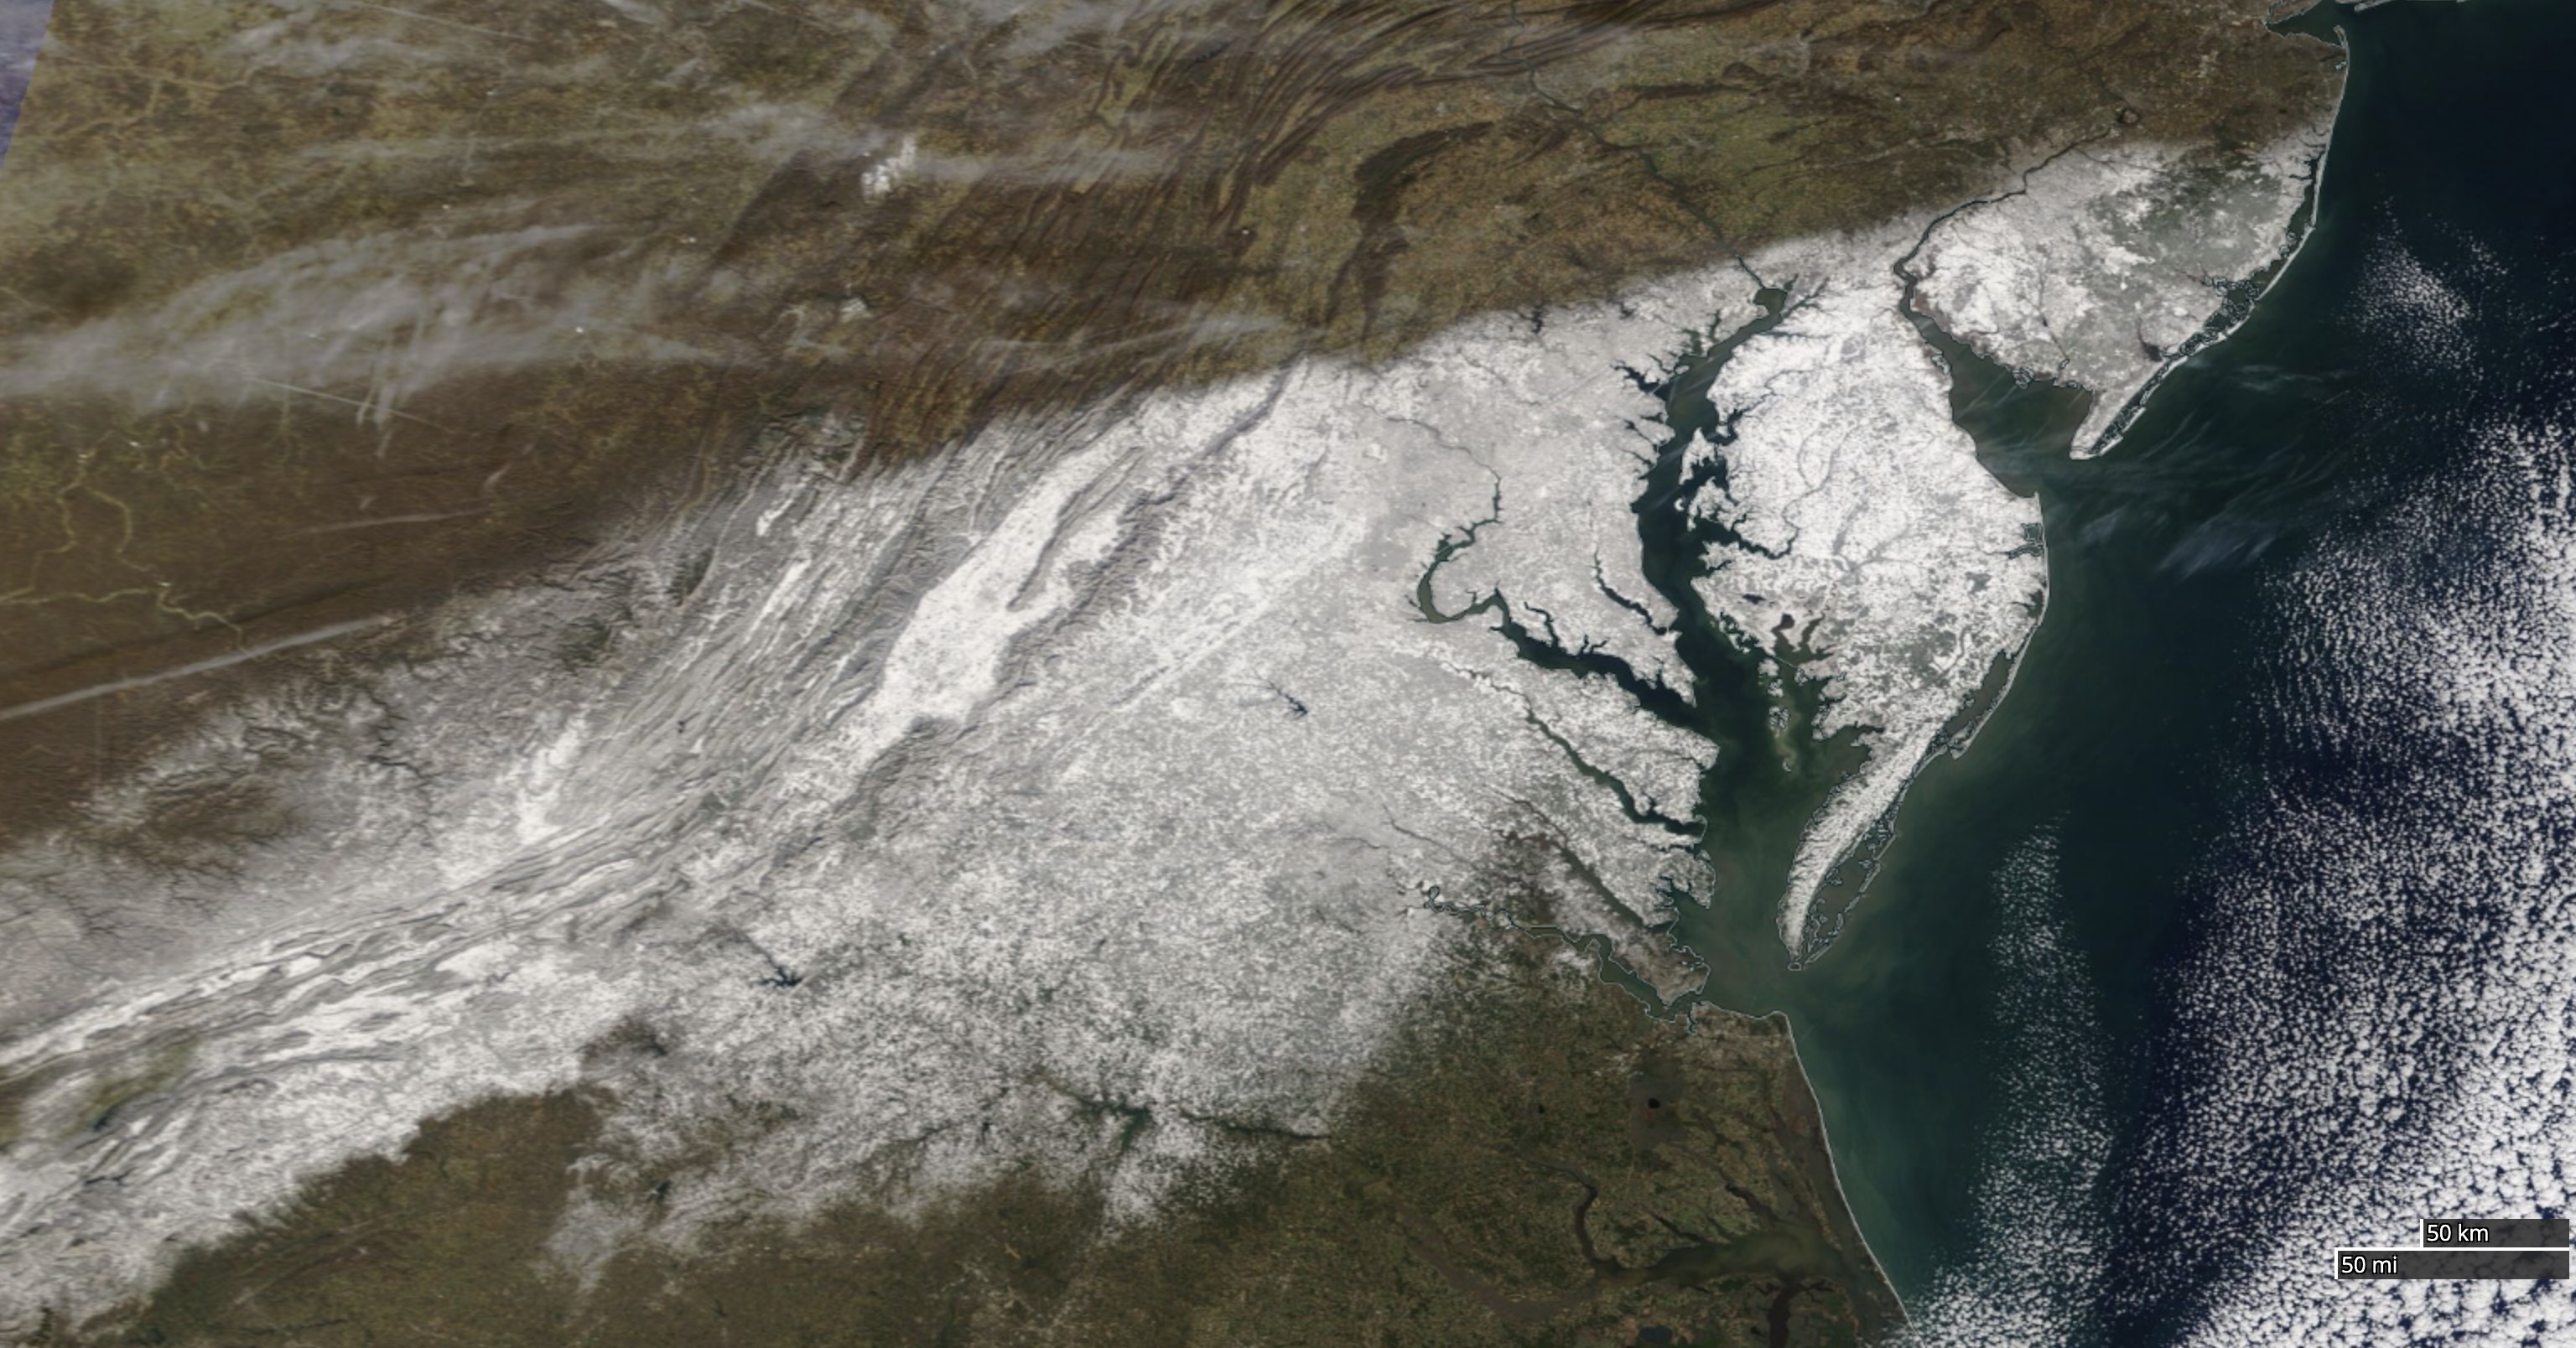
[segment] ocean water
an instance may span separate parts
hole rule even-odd
[[[2576,1295],[2560,1284],[2336,1284],[2332,1246],[2408,1243],[2419,1217],[2567,1215],[2576,1151],[2576,499],[2576,8],[2553,0],[2470,0],[2318,15],[2345,30],[2354,64],[2308,243],[2243,328],[2174,375],[2112,455],[2074,462],[2044,434],[2046,406],[1980,399],[1990,465],[2043,500],[2051,605],[2011,694],[1967,755],[1930,768],[1908,799],[1883,870],[1833,949],[1807,968],[1729,959],[1712,990],[1723,1003],[1791,1014],[1856,1212],[1929,1343],[2087,1345],[2576,1342]],[[1723,907],[1683,934],[1712,948],[1747,948]]]
[[[2356,67],[2309,244],[2244,329],[2176,374],[2114,455],[2076,463],[2047,432],[2066,418],[2047,393],[1971,388],[1969,414],[1998,475],[2041,496],[2049,541],[2051,607],[2010,695],[1967,756],[1935,765],[1911,793],[1879,878],[1825,958],[1790,970],[1766,900],[1712,909],[1684,939],[1723,956],[1713,990],[1729,1006],[1790,1012],[1860,1222],[1932,1344],[2576,1343],[2567,1289],[2343,1286],[2328,1276],[2331,1246],[2399,1242],[2422,1215],[2563,1215],[2575,1162],[2576,890],[2565,861],[2576,830],[2576,143],[2576,9],[2559,0],[2398,3],[2347,16]],[[43,5],[0,1],[0,135],[33,44],[9,36]]]

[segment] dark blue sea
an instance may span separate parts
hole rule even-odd
[[[1856,1212],[1928,1343],[2134,1346],[2576,1342],[2576,1296],[2562,1283],[2337,1283],[2333,1247],[2411,1244],[2422,1217],[2566,1216],[2576,1151],[2576,413],[2576,7],[2557,0],[2474,0],[2333,11],[2353,62],[2309,238],[2243,327],[2173,376],[2112,454],[2080,462],[1989,405],[1986,452],[2006,478],[2035,486],[2045,509],[2051,604],[2012,692],[1968,753],[1927,771],[1904,807],[1884,870],[1822,960],[1714,990],[1723,1002],[1790,1012]]]

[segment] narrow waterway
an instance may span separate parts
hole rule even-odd
[[[2248,892],[2288,893],[2303,873],[2250,840],[2261,816],[2366,787],[2317,747],[2352,732],[2317,723],[2312,614],[2285,601],[2317,568],[2319,549],[2462,473],[2483,420],[2549,418],[2576,406],[2576,330],[2545,297],[2576,297],[2576,145],[2576,11],[2541,0],[2481,0],[2469,5],[2396,4],[2317,17],[2347,27],[2354,67],[2307,244],[2241,329],[2174,373],[2109,457],[2077,462],[2063,452],[2071,402],[1968,364],[1960,367],[1960,417],[1998,477],[2041,498],[2049,544],[2050,606],[2007,698],[1965,757],[1935,762],[1913,787],[1874,885],[1824,958],[1792,970],[1764,907],[1738,894],[1684,915],[1682,938],[1713,958],[1717,1001],[1792,1016],[1858,1220],[1934,1340],[2156,1344],[2221,1341],[2233,1307],[2339,1296],[2330,1280],[2271,1284],[2297,1203],[2331,1214],[2349,1177],[2323,1149],[2331,1123],[2245,1148],[2209,1101],[2243,1099],[2248,1046],[2270,1043],[2295,1066],[2299,1028],[2349,981],[2399,977],[2356,956],[2262,960],[2263,979],[2212,984],[2212,971],[2241,967]],[[2403,997],[2384,997],[2359,1043],[2387,1043],[2391,1070],[2447,1071],[2413,1052]],[[2421,540],[2449,568],[2504,565],[2464,511],[2461,536]],[[2280,1086],[2278,1109],[2333,1117],[2337,1086],[2324,1077],[2311,1095]],[[2348,1240],[2371,1239],[2384,1216],[2354,1189]],[[2358,1302],[2322,1300],[2308,1324],[2332,1323]],[[2270,922],[2296,923],[2298,910],[2274,899]]]
[[[2196,353],[2155,391],[2110,456],[2078,461],[2067,453],[2084,395],[2015,378],[1922,323],[1953,374],[1953,413],[1999,481],[2040,498],[2049,548],[2050,612],[1970,754],[1931,765],[1909,794],[1873,886],[1824,957],[1799,965],[1778,943],[1775,909],[1798,828],[1856,752],[1848,736],[1815,737],[1818,689],[1795,676],[1796,645],[1731,629],[1695,592],[1713,556],[1754,545],[1676,503],[1723,481],[1734,430],[1704,395],[1734,350],[1780,323],[1791,298],[1765,290],[1752,323],[1700,339],[1639,385],[1664,402],[1667,432],[1636,505],[1647,580],[1669,606],[1687,689],[1656,683],[1485,598],[1526,659],[1626,687],[1643,708],[1718,747],[1696,813],[1717,885],[1711,906],[1683,905],[1679,937],[1711,964],[1710,998],[1733,1009],[1791,1015],[1856,1215],[1929,1341],[2154,1344],[2219,1341],[2293,1303],[2309,1327],[2375,1312],[2298,1269],[2307,1244],[2387,1239],[2406,1186],[2353,1180],[2333,1111],[2391,1108],[2356,1081],[2461,1078],[2401,1009],[2421,1002],[2387,948],[2306,933],[2296,895],[2313,877],[2267,859],[2315,802],[2369,796],[2398,747],[2318,753],[2351,730],[2319,662],[2378,668],[2390,625],[2333,608],[2389,601],[2314,583],[2319,567],[2350,565],[2358,528],[2480,469],[2482,429],[2576,409],[2576,333],[2543,296],[2575,295],[2576,155],[2560,133],[2576,121],[2576,14],[2537,0],[2313,12],[2307,31],[2346,34],[2354,66],[2326,171],[2292,263],[2225,296],[2240,329]],[[2516,522],[2462,518],[2459,536],[2422,540],[2457,575],[2529,550]],[[2309,1071],[2295,1040],[2329,1006],[2363,1018],[2345,1064]],[[2433,950],[2473,948],[2493,933],[2448,911],[2438,893],[2409,918]],[[2547,1205],[2547,1193],[2471,1165],[2460,1184]],[[2422,1155],[2433,1132],[2397,1124],[2372,1134],[2382,1154]],[[2521,921],[2553,900],[2506,886],[2493,911]],[[2247,1089],[2248,1063],[2288,1084]],[[2379,634],[2336,643],[2325,629]]]

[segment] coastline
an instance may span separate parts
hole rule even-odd
[[[155,960],[168,961],[159,999],[176,1019],[221,1000],[223,987],[254,994],[217,1033],[179,1033],[177,1067],[133,1076],[134,1045],[109,1034],[52,1057],[39,1041],[76,1028],[49,1010],[11,1028],[11,1167],[69,1137],[74,1114],[103,1098],[91,1132],[47,1163],[83,1180],[177,1165],[169,1139],[230,1138],[218,1153],[235,1169],[257,1172],[253,1211],[276,1211],[351,1156],[387,1156],[410,1146],[424,1117],[448,1118],[494,1092],[540,1094],[574,1087],[589,1077],[638,996],[620,955],[593,954],[595,933],[659,971],[697,963],[730,972],[651,987],[757,1068],[762,1106],[834,1120],[828,1100],[795,1082],[795,1063],[756,1058],[764,1043],[821,1054],[902,1012],[902,999],[833,991],[900,963],[955,915],[962,926],[1030,920],[987,893],[1041,894],[1074,905],[1083,886],[1203,898],[1262,917],[1207,918],[1187,902],[1139,913],[1111,904],[1061,924],[1085,936],[1131,932],[1136,980],[1183,984],[1168,1000],[1222,1012],[1243,994],[1261,934],[1297,920],[1354,937],[1313,943],[1340,979],[1352,966],[1383,974],[1384,987],[1336,993],[1301,972],[1248,1005],[1332,1030],[1301,1050],[1281,1087],[1243,1085],[1278,1054],[1257,1052],[1189,1012],[1154,1007],[1153,1031],[1187,1050],[1157,1049],[1140,1063],[1089,1042],[1062,1003],[1006,1023],[1035,1027],[1033,1057],[1003,1057],[1023,1096],[1066,1070],[1099,1072],[1073,1095],[1013,1121],[1029,1138],[1073,1117],[1160,1106],[1171,1123],[1131,1187],[1104,1199],[1132,1217],[1194,1170],[1203,1134],[1247,1127],[1295,1136],[1318,1126],[1450,937],[1412,933],[1425,885],[1448,894],[1485,844],[1538,838],[1564,863],[1564,873],[1602,889],[1615,925],[1575,934],[1672,955],[1697,874],[1639,814],[1672,810],[1711,766],[1703,747],[1602,692],[1525,667],[1510,645],[1477,625],[1425,639],[1385,618],[1381,592],[1482,510],[1491,474],[1497,532],[1470,555],[1467,596],[1527,586],[1585,597],[1602,576],[1575,552],[1543,565],[1569,538],[1599,544],[1603,518],[1618,522],[1635,423],[1658,415],[1642,389],[1617,390],[1620,364],[1656,359],[1659,342],[1746,316],[1725,264],[1632,286],[1616,301],[1483,314],[1365,362],[1302,357],[1267,376],[1136,395],[1078,418],[1086,436],[1127,438],[1098,459],[1070,451],[1045,418],[997,424],[979,460],[968,446],[915,462],[916,474],[851,458],[846,426],[833,417],[809,419],[773,440],[756,467],[769,481],[705,512],[613,523],[578,561],[406,619],[358,659],[320,652],[294,675],[235,688],[113,777],[97,801],[146,837],[169,793],[198,791],[227,770],[294,809],[224,810],[262,822],[192,844],[286,878],[253,896],[275,910],[231,909],[267,946],[215,949],[173,917],[165,945],[117,950],[135,995]],[[926,971],[939,1011],[968,1017],[978,1000],[1041,984],[1076,1002],[1087,976],[1069,936],[1030,955],[1002,940]],[[1728,386],[1714,367],[1702,392],[1732,398],[1749,436],[1701,518],[1801,501],[1791,473],[1757,483],[1764,420],[1788,401],[1769,402],[1777,379],[1806,379],[1824,367],[1785,358],[1755,387]],[[316,1105],[301,1121],[340,1149],[326,1156],[299,1137],[241,1145],[204,1121],[248,1105],[222,1094],[247,1083],[281,1097],[428,1090],[440,1103],[418,1110]],[[817,1149],[786,1125],[712,1171],[770,1194],[766,1167],[827,1193],[891,1161]],[[1826,666],[1848,696],[1870,678],[1909,708],[1920,753],[1907,751],[1893,799],[1863,822],[1891,824],[1907,787],[1934,753],[1959,747],[1952,725],[1961,706],[1868,667]],[[1549,638],[1623,653],[1643,672],[1665,634],[1613,593],[1553,603]],[[1387,686],[1419,698],[1438,723],[1417,729],[1374,711],[1344,758],[1301,757],[1288,737],[1319,728]],[[158,858],[196,853],[86,852],[77,831],[39,834],[101,883],[211,902],[196,888],[170,884]],[[1159,848],[1207,862],[1133,874],[1106,863],[1090,878],[1008,870],[1015,849],[1097,843],[1104,857]],[[1939,410],[1955,394],[1906,365],[1909,427],[1925,408],[1951,457],[1936,474],[1983,492],[1974,438]],[[1191,765],[1260,710],[1256,764],[1285,766],[1268,796]],[[1353,659],[1393,651],[1410,663],[1370,691],[1324,661],[1282,670],[1298,646],[1339,633]],[[1892,308],[1805,336],[1903,363],[1907,327]],[[1507,475],[1460,414],[1500,403],[1528,410]],[[313,927],[308,916],[345,901],[332,866],[363,874],[379,926]],[[1242,838],[1198,827],[1201,815],[1275,823],[1277,836],[1329,856],[1319,867],[1284,841],[1250,865]],[[1073,724],[1079,706],[1124,707],[1151,698],[1170,725],[1150,732]],[[410,850],[379,867],[341,860],[320,840],[382,833]],[[1347,561],[1359,583],[1225,561],[1224,553]],[[1161,816],[1173,823],[1148,839],[1120,832],[1107,803],[1187,801]],[[961,1075],[1016,1031],[967,1017],[943,1028],[972,1027],[952,1052]],[[512,1017],[547,1024],[480,1060],[463,1051],[481,1025]],[[1994,655],[2018,656],[2045,613],[2045,592],[2009,649],[1959,654],[1973,687]],[[70,950],[89,895],[45,889]],[[311,1022],[264,1040],[243,1029],[268,1003]],[[1853,238],[1800,238],[1770,256],[1844,258]],[[691,1125],[693,1104],[624,1120],[637,1136]],[[1545,451],[1579,441],[1602,461],[1550,476]],[[1067,669],[1093,668],[1097,699],[1051,702]],[[907,925],[898,901],[963,895],[927,925]],[[1809,646],[1819,617],[1839,613],[1823,588],[1798,598]],[[793,994],[826,1010],[784,1013],[806,1039],[781,1039],[772,1007]],[[741,1222],[759,1200],[719,1199],[698,1217]],[[1814,715],[1821,736],[1860,714],[1842,699]],[[1534,352],[1522,365],[1486,369],[1483,345]],[[1381,421],[1357,430],[1328,408],[1354,400]],[[309,1053],[301,1035],[351,1033],[356,1045]],[[835,553],[851,540],[900,542],[859,562]],[[1606,802],[1586,769],[1606,763],[1624,798]],[[1568,351],[1589,364],[1580,399],[1564,387]],[[1690,972],[1639,963],[1660,995]],[[878,1111],[853,1136],[907,1137]],[[1791,665],[1783,636],[1745,668]],[[132,1019],[130,1006],[89,1005],[99,1027]],[[460,782],[490,782],[489,803],[461,807]],[[1221,684],[1206,669],[1213,651],[1239,657]],[[681,1074],[655,1108],[707,1083]],[[1845,665],[1883,634],[1854,630]],[[1464,802],[1480,790],[1512,800],[1511,809]],[[844,890],[887,895],[880,908],[835,896]],[[995,832],[966,828],[997,799]],[[905,1052],[932,1052],[936,1018]],[[649,809],[630,802],[635,782],[653,782]],[[1411,766],[1390,766],[1378,748],[1406,749]],[[1284,713],[1254,683],[1288,689]],[[440,738],[471,707],[472,733]],[[1145,629],[1138,615],[1175,617],[1170,629]],[[968,630],[997,612],[1008,631]],[[1819,874],[1831,874],[1849,848],[1835,846]],[[1768,613],[1733,623],[1754,638]],[[96,1197],[101,1220],[132,1216]],[[1127,1143],[1087,1133],[1076,1148]],[[276,1105],[275,1120],[298,1127],[295,1109]],[[1114,768],[1102,769],[1103,743],[1117,743]],[[518,647],[526,659],[496,660],[488,653]]]

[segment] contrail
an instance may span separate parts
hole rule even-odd
[[[186,664],[150,674],[115,680],[0,710],[0,722],[34,715],[104,696],[173,679],[195,675],[262,657],[283,650],[327,640],[388,622],[389,617],[380,616],[330,625],[227,654]]]

